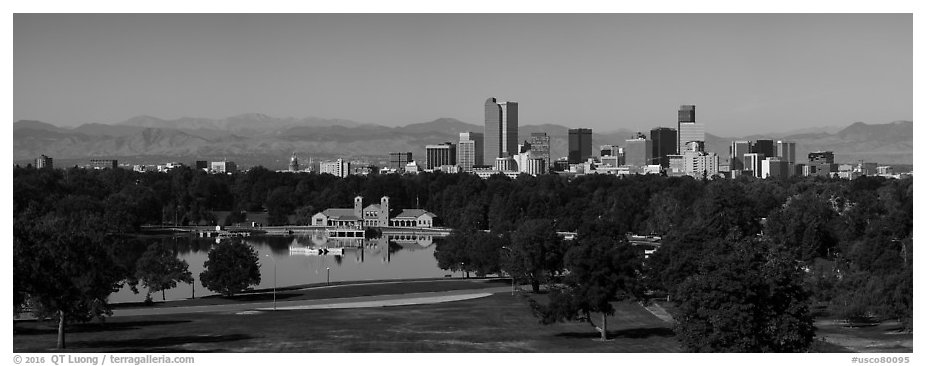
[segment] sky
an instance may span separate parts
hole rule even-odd
[[[62,126],[74,126],[84,123],[117,123],[142,114],[168,119],[184,117],[224,118],[244,113],[261,113],[276,117],[320,117],[396,126],[448,117],[482,125],[485,101],[489,97],[519,102],[520,125],[550,123],[608,131],[624,128],[638,130],[675,125],[679,104],[696,104],[698,121],[713,135],[736,136],[828,126],[846,126],[854,122],[882,123],[913,118],[913,18],[911,14],[15,14],[13,18],[14,120],[38,120]]]

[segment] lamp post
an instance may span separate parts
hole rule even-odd
[[[330,267],[326,267],[327,277],[326,282],[326,286],[330,285]]]
[[[274,264],[274,277],[273,298],[273,309],[276,310],[276,298],[277,276],[277,264],[275,258],[265,253],[265,257],[271,258],[273,260]]]
[[[510,273],[508,273],[511,278],[512,290],[511,295],[512,293],[512,297],[515,293],[515,286],[514,277],[513,273],[508,272]],[[506,246],[502,246],[501,249],[503,249],[507,251],[509,259],[511,257],[512,253],[511,249],[510,248]]]

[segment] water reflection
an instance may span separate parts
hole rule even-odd
[[[339,281],[441,277],[451,272],[438,269],[433,253],[438,238],[428,235],[385,235],[379,239],[326,238],[322,232],[303,236],[255,236],[244,238],[230,238],[221,240],[240,240],[255,248],[261,261],[261,284],[255,288],[272,288],[273,282],[274,260],[277,267],[277,287],[314,283],[325,283],[329,267],[332,282]],[[214,294],[198,283],[209,249],[216,243],[215,238],[183,237],[153,237],[136,239],[118,251],[123,263],[134,264],[151,244],[160,243],[175,251],[178,257],[187,262],[195,280],[193,285],[181,283],[177,287],[166,292],[167,300],[173,300]],[[127,285],[109,298],[112,303],[143,301],[148,290],[140,286],[138,295],[133,293]],[[152,295],[156,300],[161,297]]]

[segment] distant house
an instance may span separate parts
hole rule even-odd
[[[409,227],[428,228],[433,227],[433,220],[437,216],[425,210],[419,209],[405,209],[395,217],[390,220],[391,226],[396,227]]]
[[[389,218],[389,197],[383,196],[379,204],[371,204],[362,209],[363,199],[360,195],[354,198],[354,208],[329,208],[312,216],[311,226],[322,227],[353,228],[376,227],[407,227],[428,228],[433,227],[433,221],[437,216],[425,210],[419,209],[406,209],[393,218]]]

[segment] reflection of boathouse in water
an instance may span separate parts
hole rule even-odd
[[[391,261],[391,253],[400,250],[414,251],[429,247],[434,244],[435,238],[447,236],[448,232],[419,233],[408,231],[399,231],[387,233],[383,233],[382,237],[373,239],[328,237],[328,231],[317,230],[311,235],[307,236],[295,237],[291,243],[289,249],[289,256],[345,256],[352,252],[355,254],[357,262],[363,262],[367,256],[380,257],[385,262]]]

